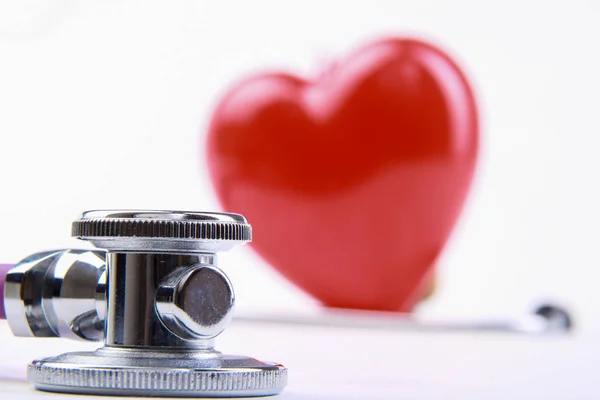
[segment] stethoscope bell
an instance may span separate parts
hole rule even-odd
[[[231,318],[234,302],[234,293],[230,280],[218,267],[216,253],[251,240],[251,227],[242,215],[219,213],[114,210],[85,212],[73,225],[73,236],[90,241],[101,250],[64,250],[34,254],[15,266],[7,275],[5,286],[5,309],[12,332],[17,336],[66,337],[104,341],[104,346],[94,352],[75,352],[33,361],[28,368],[29,380],[40,390],[69,393],[138,396],[219,397],[262,396],[278,394],[287,384],[287,371],[282,365],[264,362],[249,357],[225,355],[214,349],[214,338],[222,332]]]

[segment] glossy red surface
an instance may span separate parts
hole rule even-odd
[[[386,39],[361,48],[314,80],[281,73],[264,74],[250,77],[232,88],[221,100],[212,118],[207,144],[210,173],[219,198],[225,210],[243,213],[254,227],[254,249],[290,280],[328,306],[366,309],[410,311],[427,289],[434,263],[444,246],[460,213],[472,179],[478,148],[478,127],[476,106],[472,92],[462,72],[448,56],[429,44],[409,39]]]

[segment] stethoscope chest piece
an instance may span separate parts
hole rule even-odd
[[[224,355],[214,349],[214,341],[231,319],[235,298],[231,283],[223,271],[217,267],[217,253],[251,240],[251,229],[244,217],[236,214],[162,211],[113,210],[87,212],[73,224],[73,236],[90,241],[100,250],[64,250],[34,254],[15,266],[7,275],[5,286],[5,308],[11,329],[18,336],[65,337],[104,341],[104,346],[94,352],[75,352],[33,361],[28,368],[29,379],[37,389],[56,392],[104,395],[191,397],[240,397],[278,394],[287,384],[287,370],[280,364],[262,362],[249,357]]]

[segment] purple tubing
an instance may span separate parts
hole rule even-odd
[[[4,307],[4,288],[5,278],[8,272],[13,266],[14,265],[8,264],[0,264],[0,319],[5,319],[6,317]]]

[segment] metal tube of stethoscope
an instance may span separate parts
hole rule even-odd
[[[5,319],[6,317],[4,305],[4,295],[3,297],[4,289],[4,285],[7,273],[14,266],[11,264],[0,264],[0,319]]]

